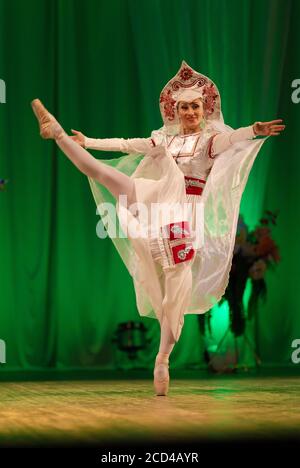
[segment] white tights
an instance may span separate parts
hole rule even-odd
[[[87,151],[73,140],[66,134],[64,133],[61,137],[56,140],[56,142],[65,155],[70,159],[81,172],[97,181],[107,188],[116,199],[118,199],[120,195],[127,195],[128,205],[136,202],[135,186],[133,181],[130,177],[114,168],[99,161],[95,158]]]
[[[127,195],[128,203],[129,204],[136,202],[135,186],[133,181],[130,177],[114,168],[103,163],[95,159],[91,154],[70,138],[67,134],[63,133],[60,137],[56,139],[56,142],[65,155],[68,157],[79,170],[89,177],[93,178],[107,188],[116,199],[118,199],[119,195]],[[161,324],[161,332],[159,354],[163,356],[169,356],[172,351],[175,344],[175,340],[167,321],[166,317],[164,317]]]
[[[160,340],[159,353],[170,355],[173,349],[175,344],[175,340],[170,327],[167,320],[166,316],[164,316],[162,320],[161,327],[161,333]]]

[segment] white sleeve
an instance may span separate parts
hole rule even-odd
[[[149,138],[135,138],[129,139],[117,138],[101,139],[97,139],[85,137],[85,148],[98,150],[105,151],[119,151],[124,153],[143,154],[150,150],[154,145],[153,141]]]
[[[226,150],[236,142],[243,141],[248,139],[252,139],[256,136],[253,129],[253,125],[246,127],[242,127],[236,130],[229,132],[220,133],[214,136],[212,142],[211,153],[211,158],[222,152]]]

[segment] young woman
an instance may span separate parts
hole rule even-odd
[[[87,138],[80,132],[73,130],[74,136],[68,136],[56,120],[36,98],[31,104],[40,125],[40,133],[43,138],[52,138],[78,169],[88,177],[94,197],[104,221],[100,205],[109,200],[105,187],[113,197],[122,233],[126,232],[126,236],[110,235],[133,279],[139,314],[159,319],[161,331],[160,348],[155,360],[154,377],[154,387],[157,395],[167,395],[169,384],[169,356],[181,333],[185,313],[204,313],[220,300],[227,286],[231,265],[240,201],[251,167],[265,139],[254,140],[257,135],[264,136],[278,135],[285,127],[280,119],[255,124],[235,130],[224,124],[221,109],[221,99],[217,88],[211,80],[183,62],[180,69],[162,90],[160,97],[160,108],[164,124],[162,128],[153,132],[149,138],[124,139],[120,138],[99,139]],[[120,151],[128,154],[114,160],[98,161],[84,148],[105,151]]]

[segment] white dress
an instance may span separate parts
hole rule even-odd
[[[156,318],[161,321],[163,315],[167,316],[175,341],[179,339],[184,321],[184,315],[188,313],[204,313],[220,300],[227,286],[232,259],[240,201],[251,167],[265,139],[251,140],[255,137],[252,126],[220,133],[210,126],[198,133],[189,135],[169,135],[164,127],[159,130],[153,131],[150,138],[138,138],[125,140],[121,138],[101,139],[86,138],[84,147],[105,151],[121,151],[129,155],[112,160],[100,160],[133,177],[135,185],[137,201],[145,204],[150,209],[151,204],[175,206],[190,203],[191,210],[186,217],[181,210],[174,210],[170,220],[159,224],[161,230],[151,230],[151,237],[134,237],[128,231],[128,226],[135,226],[137,231],[142,227],[141,232],[150,232],[149,224],[145,218],[140,217],[140,209],[136,217],[118,202],[116,205],[118,220],[127,237],[112,239],[134,281],[137,306],[140,315]],[[99,183],[89,178],[96,204],[114,200]],[[185,231],[184,238],[172,240],[169,229],[167,241],[161,234],[165,225]],[[106,226],[108,221],[103,215],[102,220]]]

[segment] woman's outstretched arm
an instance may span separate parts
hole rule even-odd
[[[280,133],[286,126],[282,124],[282,119],[279,119],[268,122],[257,122],[250,126],[246,127],[242,127],[236,130],[229,132],[220,133],[215,135],[211,140],[210,149],[209,153],[210,157],[214,157],[218,154],[228,149],[232,145],[237,142],[242,141],[253,138],[259,135],[262,136],[268,136],[279,135]]]
[[[88,149],[92,149],[104,151],[119,151],[125,153],[144,154],[151,149],[154,145],[152,138],[134,138],[130,139],[118,138],[111,138],[103,139],[89,138],[84,135],[81,132],[74,130],[71,131],[75,134],[71,138],[77,143],[81,146]]]

